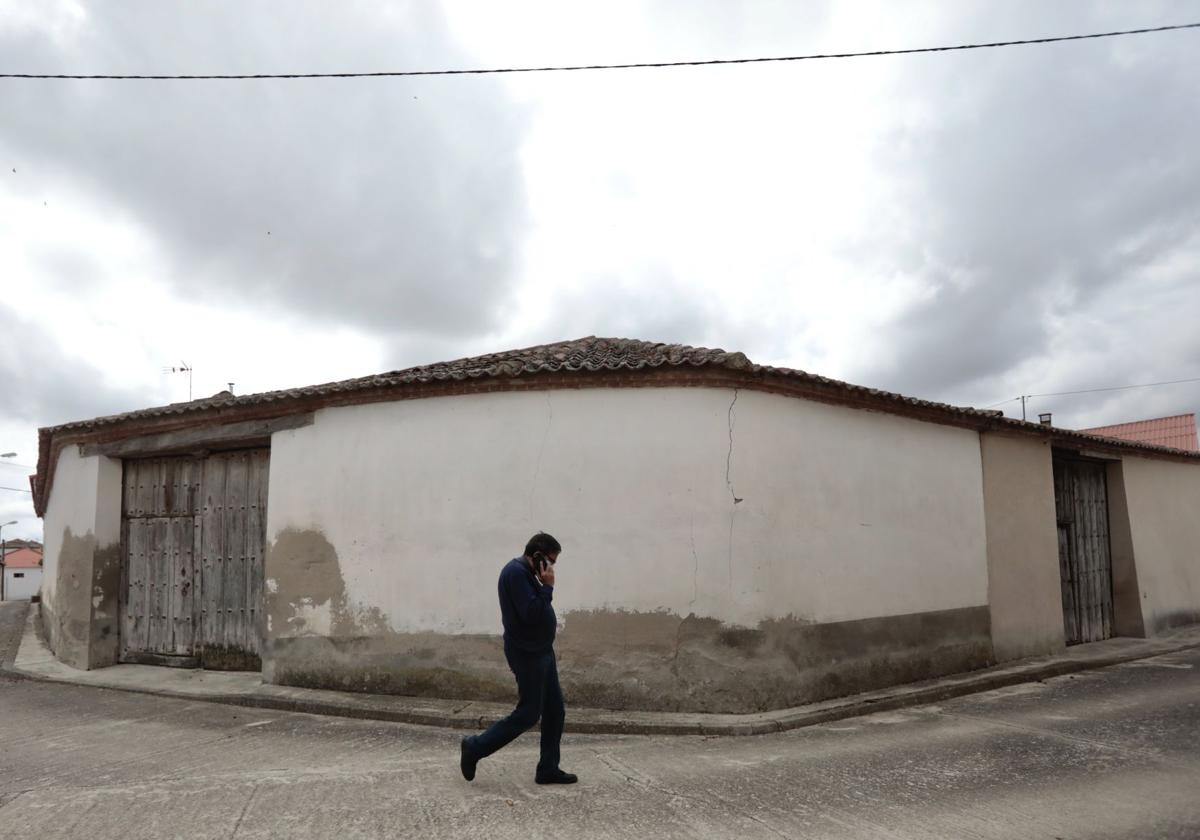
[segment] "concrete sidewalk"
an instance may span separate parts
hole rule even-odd
[[[568,707],[566,728],[568,732],[662,735],[752,735],[782,731],[882,711],[932,703],[955,697],[1131,661],[1200,646],[1200,626],[1193,626],[1151,639],[1118,638],[1070,648],[1061,655],[1035,658],[977,671],[787,709],[746,715],[623,711]],[[252,707],[473,730],[480,729],[511,712],[511,704],[341,692],[263,684],[259,673],[192,670],[139,665],[120,665],[92,671],[77,670],[58,662],[35,631],[36,608],[30,609],[15,661],[1,670],[23,678]]]

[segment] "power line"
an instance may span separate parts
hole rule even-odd
[[[1083,394],[1132,389],[1139,388],[1199,382],[1200,378],[1186,379],[1138,384],[1097,388],[1063,392],[1057,392],[1025,395],[1029,397],[1041,397]]]
[[[1030,398],[1075,395],[1116,391],[1159,386],[1192,383],[1200,382],[1200,377],[1184,379],[1136,384],[1085,389],[1062,392],[1052,392],[1033,394],[1027,394],[1004,400],[986,407],[986,409],[994,408],[1008,403]]]
[[[17,488],[4,486],[0,486],[0,490],[8,490],[18,492],[28,493],[32,494],[32,491],[27,489]]]
[[[58,80],[159,80],[163,81],[363,78],[474,75],[642,69],[753,64],[920,54],[1045,44],[1106,38],[1200,28],[1200,22],[1085,34],[945,46],[832,53],[726,59],[575,65],[557,65],[518,67],[364,72],[225,74],[64,74],[0,73],[0,78]]]

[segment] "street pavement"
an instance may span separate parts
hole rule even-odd
[[[571,787],[538,787],[532,780],[537,738],[529,734],[481,765],[475,783],[464,782],[457,769],[458,731],[271,711],[0,677],[0,838],[314,837],[656,838],[1200,838],[1200,651],[1193,650],[965,697],[936,705],[865,716],[777,734],[746,737],[569,735],[564,740],[564,768],[581,774],[581,783]]]
[[[26,619],[30,606],[30,601],[2,601],[0,605],[0,667],[6,667],[12,665],[16,657],[26,623]]]

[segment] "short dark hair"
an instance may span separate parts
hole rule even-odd
[[[531,557],[538,553],[546,555],[561,553],[561,544],[552,536],[543,532],[539,532],[529,539],[524,550],[524,556]]]

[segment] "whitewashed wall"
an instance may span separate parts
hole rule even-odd
[[[75,537],[91,534],[95,524],[100,457],[81,457],[77,446],[67,446],[59,453],[50,496],[47,502],[44,518],[43,602],[53,607],[56,595],[57,573],[65,533],[69,530]]]
[[[1124,484],[1137,580],[1140,589],[1144,628],[1149,635],[1176,626],[1200,621],[1200,472],[1200,465],[1125,456],[1122,460]]]
[[[789,617],[824,622],[986,605],[988,587],[979,436],[971,431],[749,391],[693,388],[643,388],[470,395],[326,409],[317,412],[314,425],[276,434],[272,441],[268,542],[287,529],[319,531],[334,547],[352,608],[377,608],[396,632],[499,633],[495,586],[497,571],[540,528],[565,543],[555,601],[560,616],[576,610],[666,611],[751,626],[764,619]],[[313,604],[306,628],[321,633],[320,604]]]
[[[988,432],[981,436],[988,547],[990,627],[995,659],[1002,661],[1061,652],[1065,646],[1053,472],[1052,447],[1049,441],[1030,436]]]
[[[45,549],[43,559],[42,600],[46,628],[52,647],[59,658],[75,667],[86,668],[115,663],[120,534],[122,461],[102,456],[82,457],[77,446],[66,446],[59,455],[44,518]]]

